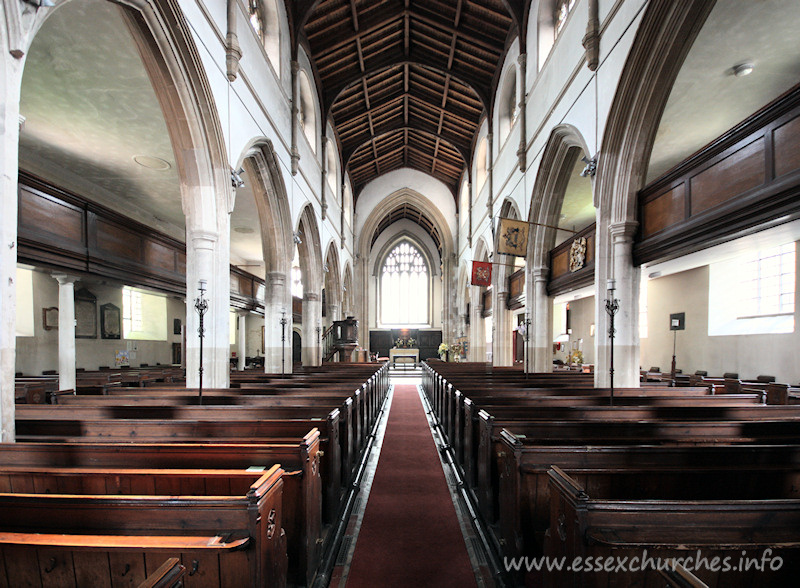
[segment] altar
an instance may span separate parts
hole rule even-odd
[[[398,348],[396,347],[389,350],[389,357],[390,363],[393,367],[398,363],[413,363],[414,368],[418,362],[419,363],[419,348]]]

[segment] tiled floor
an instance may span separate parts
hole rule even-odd
[[[378,463],[383,442],[388,416],[388,409],[391,404],[394,389],[390,389],[384,412],[381,418],[372,452],[368,460],[359,494],[356,500],[331,578],[330,588],[342,588],[346,586],[347,578],[370,491]],[[479,588],[493,588],[494,586],[479,540],[473,529],[467,509],[463,503],[450,467],[442,461],[443,470],[454,503],[459,522]],[[404,384],[415,384],[419,386],[421,382],[420,378],[409,375],[397,379]],[[444,445],[436,429],[431,431],[438,448]],[[428,415],[429,425],[432,417]]]

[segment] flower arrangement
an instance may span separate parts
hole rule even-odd
[[[448,344],[443,342],[439,345],[438,349],[438,353],[440,356],[446,354],[449,350],[450,348]]]
[[[414,348],[416,344],[416,340],[413,338],[398,338],[395,342],[395,346],[398,348]]]
[[[574,349],[567,357],[567,363],[574,364],[583,364],[583,354],[581,350]]]

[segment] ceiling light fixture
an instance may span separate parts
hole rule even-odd
[[[131,158],[142,167],[158,171],[165,171],[171,169],[171,164],[165,160],[157,157],[146,155],[136,155]]]
[[[735,77],[743,77],[748,75],[752,73],[754,69],[754,64],[751,62],[744,62],[733,66],[732,70]]]

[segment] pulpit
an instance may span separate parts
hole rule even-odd
[[[324,349],[324,357],[328,360],[337,353],[339,354],[339,362],[351,362],[353,352],[358,346],[358,322],[354,317],[350,316],[343,320],[335,321],[327,333],[323,343]]]

